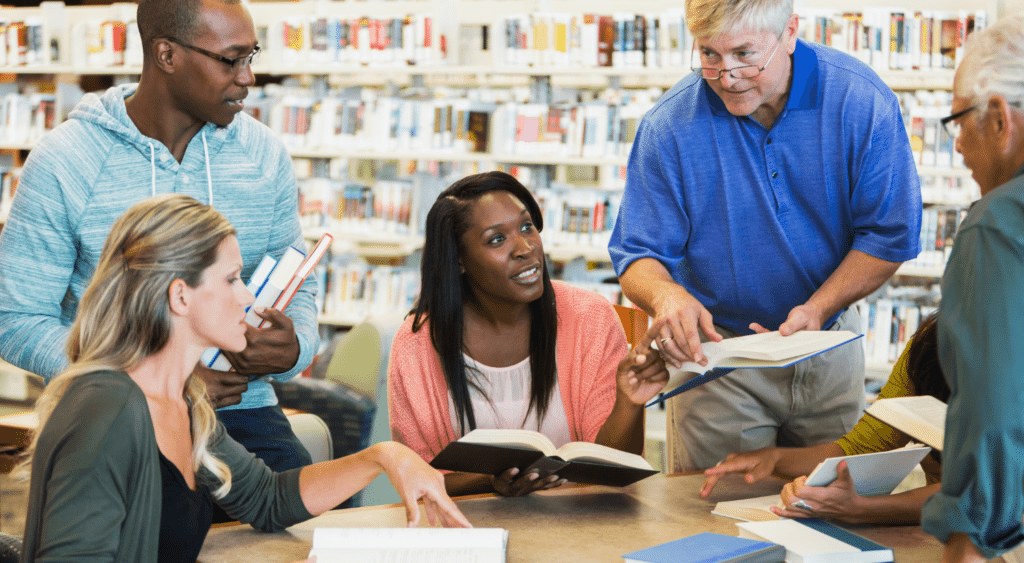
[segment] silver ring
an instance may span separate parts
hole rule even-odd
[[[672,340],[672,338],[670,337],[668,338],[664,338],[660,339],[660,342],[663,344],[667,342]]]

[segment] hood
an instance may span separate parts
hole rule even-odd
[[[157,195],[156,172],[158,168],[166,170],[173,175],[177,173],[178,164],[169,150],[162,142],[142,134],[127,114],[125,99],[135,93],[139,84],[127,84],[112,87],[101,94],[93,93],[86,94],[70,113],[69,118],[93,124],[108,131],[119,139],[124,145],[134,147],[151,161],[151,195]],[[212,180],[210,170],[210,153],[217,153],[227,138],[232,125],[222,128],[207,122],[199,132],[203,146],[209,199],[207,203],[212,206],[213,202]],[[172,158],[159,158],[164,152]]]

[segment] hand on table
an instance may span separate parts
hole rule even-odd
[[[730,454],[716,466],[707,469],[703,472],[707,477],[698,494],[704,499],[709,496],[717,483],[725,474],[744,473],[744,480],[749,484],[771,476],[780,459],[781,449],[774,447],[768,447],[755,450]]]
[[[441,525],[445,527],[473,527],[447,494],[443,475],[431,466],[412,450],[405,446],[396,442],[385,442],[383,447],[388,447],[387,459],[383,465],[383,469],[404,503],[409,527],[415,527],[419,524],[420,514],[418,503],[422,499],[430,525]]]

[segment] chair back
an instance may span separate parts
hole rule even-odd
[[[649,327],[649,316],[642,310],[637,308],[618,305],[613,305],[625,332],[627,340],[631,348],[644,337]]]
[[[376,401],[379,375],[381,371],[382,357],[381,334],[373,323],[365,322],[354,327],[338,342],[324,376],[325,380],[348,386],[364,394],[372,400]]]
[[[330,431],[326,423],[319,416],[309,413],[301,413],[288,416],[287,418],[296,436],[309,453],[313,463],[333,460],[333,443]]]

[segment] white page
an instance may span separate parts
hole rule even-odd
[[[837,478],[837,467],[840,461],[846,460],[847,464],[856,492],[861,495],[870,496],[888,494],[900,484],[932,448],[925,446],[914,448],[901,448],[889,451],[829,458],[820,463],[808,477],[805,485],[819,487],[826,486]]]
[[[506,530],[498,528],[316,528],[313,534],[313,545],[309,556],[316,555],[319,563],[413,563],[417,562],[432,563],[456,562],[461,563],[504,563],[508,534]]]

